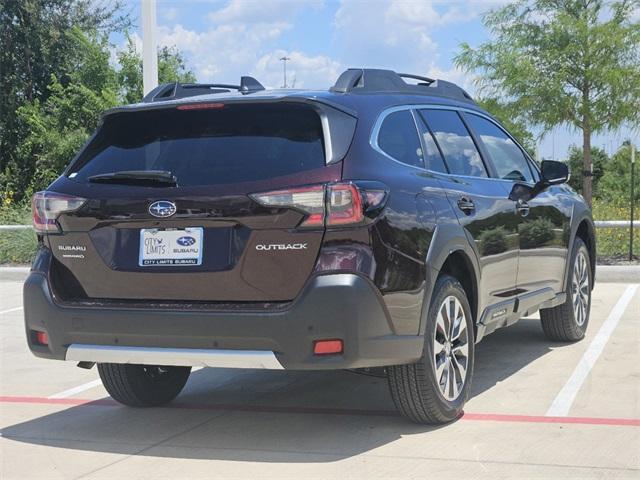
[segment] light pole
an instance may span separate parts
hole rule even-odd
[[[633,259],[634,221],[634,202],[635,198],[634,193],[634,188],[635,152],[635,144],[631,143],[630,145],[631,153],[631,162],[630,169],[631,167],[630,184],[630,227],[629,250],[629,260],[632,261]]]
[[[155,88],[158,84],[157,46],[156,27],[156,0],[141,0],[142,13],[143,45],[143,94],[145,95]]]
[[[283,88],[287,88],[287,74],[286,65],[290,58],[285,55],[278,60],[283,61],[283,69],[284,81],[282,89]]]

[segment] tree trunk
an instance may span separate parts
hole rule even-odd
[[[586,120],[583,129],[583,187],[582,195],[590,208],[592,205],[592,168],[591,145],[591,131],[590,126]]]

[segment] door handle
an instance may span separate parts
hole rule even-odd
[[[516,209],[521,216],[526,217],[529,213],[530,209],[529,204],[525,201],[521,199],[518,199],[516,203]]]
[[[470,198],[462,196],[458,201],[457,204],[460,210],[461,210],[466,214],[468,215],[472,213],[475,209],[475,204]]]

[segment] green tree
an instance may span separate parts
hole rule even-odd
[[[640,0],[607,1],[603,0],[520,0],[484,15],[483,21],[493,38],[475,49],[464,42],[454,62],[460,67],[481,72],[478,83],[481,90],[504,100],[512,111],[522,112],[532,124],[540,126],[546,131],[558,125],[567,125],[581,131],[583,138],[583,170],[591,170],[591,137],[593,133],[615,129],[627,122],[636,125],[640,119],[640,53],[640,23],[633,21],[633,12],[640,4]],[[583,196],[591,204],[592,188],[591,176],[583,178]]]
[[[120,68],[118,75],[122,95],[124,103],[135,103],[141,101],[143,93],[142,59],[132,39],[128,36],[127,47],[117,55]],[[158,49],[158,78],[160,84],[164,83],[175,82],[192,83],[196,81],[195,75],[187,68],[183,57],[176,47],[170,47],[164,46]]]
[[[570,168],[571,176],[568,184],[578,192],[582,193],[583,181],[583,160],[584,156],[581,148],[574,146],[569,149],[568,163]],[[609,158],[603,149],[596,147],[592,147],[591,154],[593,168],[592,187],[595,197],[600,190],[600,180],[604,173],[606,166],[609,162]]]
[[[17,113],[20,107],[36,102],[43,105],[53,92],[49,87],[54,74],[61,86],[67,86],[76,67],[76,38],[66,34],[75,28],[88,32],[94,31],[104,34],[129,26],[128,16],[124,14],[119,0],[107,2],[96,2],[92,0],[1,0],[0,5],[0,111],[0,195],[11,189],[15,190],[19,198],[33,171],[33,159],[20,157],[20,147],[28,136],[30,127],[25,122],[25,117]]]
[[[74,70],[69,74],[67,83],[63,84],[56,75],[52,75],[48,87],[48,97],[43,102],[37,99],[18,108],[17,114],[26,127],[27,135],[17,150],[18,158],[32,160],[21,167],[20,172],[23,177],[12,171],[10,166],[8,171],[15,185],[22,188],[22,193],[29,195],[35,190],[43,188],[60,174],[63,169],[74,156],[98,124],[101,112],[118,104],[118,87],[115,70],[109,63],[109,45],[106,37],[97,33],[86,35],[77,28],[73,28],[64,35],[73,42],[74,48]]]
[[[604,173],[600,182],[599,197],[608,202],[615,205],[628,205],[630,197],[631,167],[631,141],[626,141],[605,166]],[[640,205],[640,175],[638,145],[635,145],[636,155],[634,201],[636,205]],[[640,211],[640,206],[636,208]]]

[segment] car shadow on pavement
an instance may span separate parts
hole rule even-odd
[[[442,427],[419,426],[406,421],[397,415],[384,378],[343,371],[327,372],[287,372],[256,370],[203,369],[193,373],[184,392],[170,408],[134,409],[121,406],[106,398],[34,418],[3,429],[2,437],[18,442],[85,451],[178,458],[265,462],[329,462],[353,456],[393,442],[407,435],[430,432]],[[545,339],[537,321],[528,319],[485,338],[478,346],[472,396],[479,395],[550,351],[554,345]],[[24,411],[29,413],[60,406],[28,405]]]

